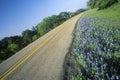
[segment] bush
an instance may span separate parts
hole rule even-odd
[[[88,0],[90,1],[86,4],[91,8],[98,8],[100,10],[105,9],[116,3],[118,3],[118,0]]]
[[[102,1],[102,3],[98,6],[99,10],[104,9],[105,9],[116,3],[118,3],[118,0],[104,0],[106,1]]]

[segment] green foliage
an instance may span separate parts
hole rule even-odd
[[[6,51],[5,50],[1,50],[0,53],[0,59],[1,61],[6,59],[7,54],[5,53]]]
[[[62,22],[61,23],[72,17],[72,13],[70,12],[61,12],[58,16],[58,21]]]
[[[32,37],[32,41],[34,41],[38,39],[38,37],[39,36],[35,35]]]
[[[10,44],[8,44],[8,49],[13,52],[16,52],[18,49],[18,45],[14,43]]]
[[[39,31],[37,31],[40,37],[41,36],[45,34],[46,25],[46,22],[42,21],[41,23],[37,25],[37,30]]]
[[[23,44],[23,40],[22,37],[18,36],[13,36],[11,37],[7,37],[1,40],[0,41],[0,60],[2,61],[13,55],[13,54],[19,50],[23,47],[22,42]]]
[[[62,12],[57,15],[53,15],[45,18],[36,26],[35,27],[33,26],[31,30],[28,29],[22,32],[22,36],[15,36],[7,37],[1,40],[0,41],[0,62],[1,62],[6,59],[13,55],[14,54],[18,51],[23,48],[30,43],[34,41],[45,34],[51,30],[64,22],[68,19],[74,16],[75,15],[76,15],[86,10],[84,9],[80,9],[75,12],[74,13],[70,12]]]
[[[89,0],[89,2],[87,4],[89,7],[93,9],[94,8],[95,8],[98,3],[98,0]],[[100,1],[101,0],[99,0],[99,1]]]
[[[119,53],[115,53],[114,56],[115,57],[120,58],[120,51]],[[120,49],[120,48],[119,47],[119,49]]]
[[[34,31],[30,30],[26,29],[28,30],[26,30],[22,32],[22,36],[24,41],[24,45],[26,45],[32,42],[32,38],[35,34]]]
[[[74,12],[74,15],[80,14],[81,13],[87,10],[88,9],[78,9],[78,10]]]
[[[41,36],[48,32],[62,23],[68,19],[72,17],[72,13],[70,12],[62,12],[58,15],[53,15],[49,17],[44,18],[36,27],[37,29],[38,35]]]
[[[72,54],[78,56],[77,58],[76,56],[76,64],[79,64],[78,75],[75,75],[73,74],[72,80],[86,80],[88,79],[93,80],[97,80],[101,79],[106,80],[119,80],[120,78],[120,44],[119,46],[120,42],[120,22],[120,7],[119,3],[116,4],[107,9],[99,11],[95,9],[87,11],[83,14],[79,22],[79,24],[76,29],[77,29],[75,34],[76,34],[74,43],[73,51],[71,52],[75,54]],[[74,46],[75,45],[76,43],[76,46]],[[71,71],[70,73],[72,73]]]
[[[23,46],[21,44],[23,41],[22,37],[18,36],[13,36],[11,37],[7,37],[1,40],[0,41],[0,50],[3,49],[7,49],[8,45],[13,43],[20,46],[17,48],[20,48]]]
[[[99,10],[104,9],[105,9],[116,3],[118,3],[118,0],[89,0],[88,5],[89,7],[93,9],[94,8],[98,8]]]
[[[99,10],[107,8],[116,3],[118,3],[118,0],[104,0],[106,1],[102,1],[99,7],[98,6]]]
[[[110,21],[115,20],[115,23],[114,24],[116,27],[120,25],[116,23],[118,23],[120,18],[120,14],[118,13],[120,13],[120,9],[118,8],[120,8],[120,4],[118,3],[112,6],[107,9],[99,11],[96,9],[92,9],[85,12],[84,13],[82,16],[83,17],[96,18],[96,17],[101,18],[103,18],[105,22],[108,22],[104,19],[109,19],[112,20]],[[112,23],[107,24],[101,23],[103,22],[99,22],[95,24],[101,24],[99,25],[103,24],[110,27],[110,25],[112,25]],[[111,27],[112,27],[113,26],[111,26]]]

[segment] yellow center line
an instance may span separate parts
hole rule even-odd
[[[26,55],[21,58],[12,66],[5,72],[0,76],[0,80],[3,80],[5,78],[11,73],[15,70],[24,62],[34,54],[35,54],[35,52],[43,46],[50,40],[57,35],[57,33],[61,30],[60,28],[57,32],[57,29],[55,33],[54,31],[50,36],[45,39],[39,44],[28,52]],[[53,36],[53,34],[54,34],[54,35]]]

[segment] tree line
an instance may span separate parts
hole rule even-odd
[[[62,12],[57,15],[53,15],[45,18],[37,25],[32,27],[31,31],[30,29],[28,29],[23,31],[21,36],[19,35],[14,36],[6,37],[1,40],[0,41],[0,62],[1,62],[6,59],[8,58],[23,48],[29,44],[42,36],[51,30],[64,22],[70,18],[84,11],[86,11],[86,9],[80,9],[75,12]]]
[[[113,5],[114,4],[119,2],[120,0],[89,0],[87,4],[89,7],[93,9],[94,8],[98,8],[98,10],[106,9],[107,8]]]

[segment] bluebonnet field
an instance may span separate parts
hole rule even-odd
[[[75,56],[78,56],[76,57],[77,61],[77,64],[80,66],[78,70],[79,70],[77,75],[76,76],[74,80],[120,80],[120,20],[116,20],[100,18],[81,18],[78,22],[76,28],[75,39],[73,43],[73,50],[72,54]]]

